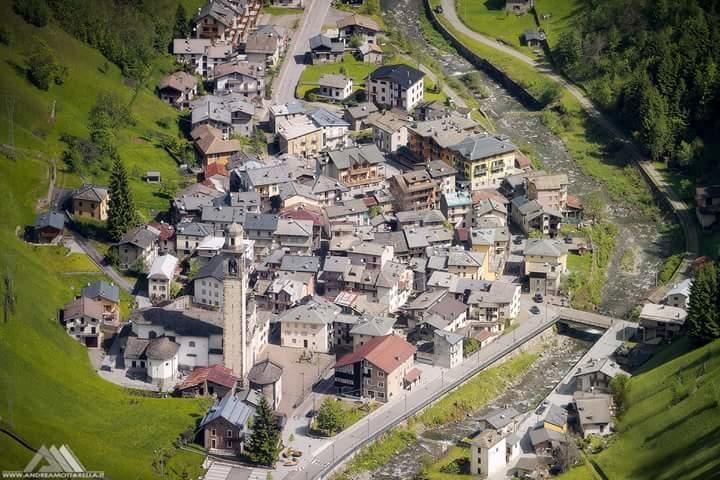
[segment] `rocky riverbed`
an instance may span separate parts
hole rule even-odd
[[[610,221],[618,225],[617,247],[609,267],[600,310],[604,313],[622,317],[642,300],[648,290],[653,287],[657,272],[661,269],[664,257],[669,254],[670,240],[659,232],[657,221],[645,217],[633,206],[612,201],[607,194],[607,189],[603,184],[583,174],[577,166],[561,140],[542,123],[540,113],[528,110],[497,83],[483,75],[489,96],[480,101],[482,110],[488,114],[495,124],[498,133],[507,135],[520,145],[529,145],[548,172],[565,172],[571,181],[570,192],[581,197],[593,192],[600,192],[605,198],[610,210]],[[407,35],[413,41],[418,43],[441,64],[447,75],[457,76],[476,69],[460,56],[439,51],[424,40],[419,27],[419,17],[423,15],[421,0],[382,0],[381,4],[386,17]],[[620,268],[620,261],[626,249],[633,249],[634,268]]]

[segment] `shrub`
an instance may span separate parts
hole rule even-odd
[[[14,39],[12,33],[6,25],[0,25],[0,44],[3,44],[8,46],[12,44]]]
[[[14,11],[23,18],[26,22],[39,27],[44,27],[48,22],[50,18],[50,10],[45,0],[15,0],[13,6]]]
[[[58,85],[63,83],[68,73],[67,68],[58,63],[54,53],[47,44],[41,39],[35,38],[30,51],[27,56],[26,71],[29,80],[38,88],[42,90],[48,90],[52,82]]]

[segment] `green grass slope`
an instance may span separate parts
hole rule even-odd
[[[14,139],[17,147],[43,152],[58,160],[58,186],[75,187],[85,181],[107,184],[110,172],[101,173],[95,178],[82,179],[79,175],[64,171],[64,166],[60,160],[64,145],[60,140],[61,133],[87,137],[87,116],[99,92],[112,91],[129,103],[134,92],[115,65],[110,63],[96,50],[76,40],[54,25],[38,28],[26,23],[12,11],[12,2],[0,2],[0,22],[12,32],[13,40],[10,46],[0,45],[0,94],[11,96],[14,101]],[[141,90],[132,107],[132,112],[137,121],[136,126],[116,132],[120,155],[131,175],[132,186],[138,207],[148,216],[167,208],[168,200],[159,194],[159,185],[145,183],[140,176],[149,170],[159,170],[166,181],[180,181],[176,163],[162,148],[140,139],[150,131],[175,136],[179,132],[176,124],[177,111],[162,102],[154,94],[155,83],[151,83]],[[23,71],[25,55],[32,44],[33,36],[43,39],[54,51],[59,62],[68,68],[68,76],[63,86],[52,85],[48,91],[42,91],[34,87],[26,78]],[[3,106],[0,117],[0,143],[8,143],[8,117]],[[160,78],[173,65],[164,58],[153,73],[153,80]],[[164,118],[171,118],[170,127],[165,130],[155,123]],[[50,119],[55,105],[55,120]]]
[[[77,41],[52,25],[42,29],[29,26],[11,12],[11,2],[1,2],[0,21],[12,31],[14,39],[11,47],[0,45],[0,94],[14,98],[15,160],[0,154],[0,275],[11,272],[17,307],[6,323],[0,315],[0,423],[10,427],[34,446],[67,444],[87,468],[105,471],[109,477],[120,479],[157,478],[152,466],[153,451],[170,446],[180,433],[194,426],[207,406],[206,402],[194,400],[144,398],[100,379],[90,365],[86,349],[68,337],[57,322],[57,311],[86,282],[101,276],[86,262],[72,256],[64,262],[58,251],[37,249],[23,243],[14,233],[34,221],[36,199],[46,195],[48,186],[48,166],[51,160],[59,160],[62,147],[59,136],[63,133],[86,136],[86,116],[99,92],[110,89],[129,101],[133,90],[124,84],[118,69],[111,64],[107,74],[100,72],[105,60],[98,52]],[[163,131],[154,123],[160,118],[177,115],[174,111],[157,100],[149,88],[141,92],[132,110],[139,125],[119,133],[120,153],[130,169],[159,170],[170,180],[176,174],[174,161],[154,145],[135,140],[149,130]],[[23,61],[23,53],[34,35],[41,37],[56,51],[59,61],[70,69],[64,86],[52,86],[49,92],[41,92],[31,85],[17,68]],[[0,470],[25,467],[32,454],[0,433]],[[167,201],[156,195],[157,186],[146,185],[134,177],[132,186],[140,206],[146,211],[164,207]],[[197,470],[201,456],[178,455],[169,462],[175,468],[189,463]],[[58,173],[59,185],[74,186],[82,181],[77,175]],[[7,143],[8,123],[3,104],[0,119],[0,143]],[[56,100],[56,120],[49,122],[50,112]],[[176,126],[163,132],[175,135]],[[102,183],[106,178],[88,179]],[[76,271],[91,273],[67,275]]]
[[[709,480],[720,478],[720,340],[692,351],[688,341],[684,339],[673,344],[654,357],[641,373],[632,378],[629,397],[629,408],[618,425],[619,430],[608,449],[592,458],[606,477],[615,480],[662,480],[666,479]],[[561,479],[578,478],[573,471]]]

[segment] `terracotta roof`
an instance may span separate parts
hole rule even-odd
[[[567,194],[567,205],[572,208],[578,209],[582,209],[583,207],[582,201],[577,197],[571,194]]]
[[[241,146],[239,141],[234,139],[230,140],[225,140],[212,134],[209,134],[195,141],[197,148],[205,155],[211,154],[236,152],[241,150]]]
[[[235,387],[237,380],[237,378],[233,375],[231,370],[219,364],[217,364],[207,367],[196,367],[185,380],[176,387],[177,390],[181,390],[197,386],[207,381],[215,384],[224,386],[231,389]]]
[[[482,330],[477,334],[473,337],[477,340],[481,342],[486,340],[492,337],[493,335],[490,331],[486,330]]]
[[[517,168],[523,169],[532,168],[532,164],[530,159],[528,157],[518,150],[516,153],[515,161]]]
[[[206,179],[215,175],[228,176],[227,168],[224,164],[218,163],[210,163],[205,167],[204,172]]]
[[[171,239],[175,234],[175,226],[162,222],[153,222],[148,224],[156,229],[160,232],[159,239],[161,241],[165,241]]]
[[[473,204],[479,203],[483,200],[491,199],[496,201],[501,204],[505,205],[509,203],[507,199],[501,194],[495,190],[484,189],[482,190],[476,190],[472,192],[472,200]]]
[[[416,368],[412,368],[405,374],[404,379],[407,383],[412,383],[421,377],[422,373],[421,369]]]
[[[364,359],[385,372],[389,374],[414,355],[416,348],[412,345],[400,337],[395,335],[390,335],[382,337],[376,337],[353,352],[346,355],[339,360],[335,365],[335,369],[355,363]]]

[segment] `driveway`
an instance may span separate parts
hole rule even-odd
[[[279,74],[274,81],[272,99],[275,104],[287,103],[295,98],[295,89],[304,68],[305,53],[309,48],[309,38],[320,33],[331,4],[331,0],[312,0],[306,8],[300,23],[300,27],[293,37]]]

